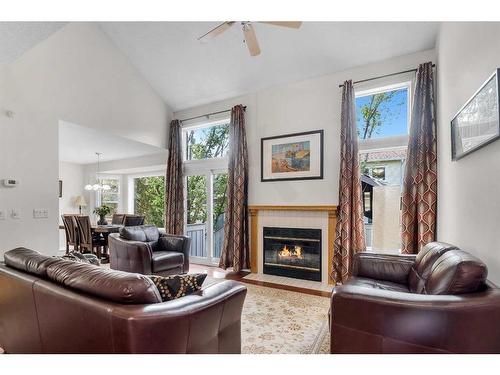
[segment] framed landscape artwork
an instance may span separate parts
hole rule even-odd
[[[458,112],[451,122],[451,134],[452,160],[457,160],[478,149],[494,141],[500,137],[500,126],[499,119],[500,115],[499,94],[499,76],[500,69],[497,69],[479,89]]]
[[[323,129],[314,131],[276,136],[261,139],[261,181],[265,182],[270,181],[296,180],[319,179],[323,179]]]

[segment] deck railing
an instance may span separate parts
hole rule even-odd
[[[187,236],[191,238],[191,244],[190,255],[198,257],[207,257],[206,223],[201,223],[199,224],[187,224]],[[213,241],[214,245],[214,249],[213,258],[219,258],[220,256],[224,235],[224,231],[223,227],[214,232]]]

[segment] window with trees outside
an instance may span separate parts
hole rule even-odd
[[[216,261],[220,256],[224,234],[224,212],[227,202],[227,155],[229,148],[229,119],[225,118],[216,122],[201,124],[191,127],[184,127],[183,133],[185,160],[186,188],[186,234],[192,238],[191,255],[209,263]]]
[[[109,190],[102,190],[97,192],[97,205],[106,205],[111,207],[111,212],[106,217],[107,220],[111,220],[113,214],[119,211],[121,207],[121,197],[120,178],[116,177],[108,177],[102,178],[98,178],[102,184],[111,186]]]
[[[145,219],[145,224],[153,224],[160,228],[164,228],[165,198],[165,177],[162,175],[156,175],[154,176],[135,177],[133,180],[134,192],[134,213],[137,214],[144,215]]]
[[[356,92],[356,109],[357,129],[359,144],[360,166],[362,177],[365,229],[367,248],[378,252],[398,252],[401,244],[400,233],[401,218],[400,211],[400,199],[407,151],[410,114],[410,108],[411,82],[404,83]]]

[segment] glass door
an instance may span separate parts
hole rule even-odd
[[[186,234],[192,239],[190,254],[194,263],[218,263],[224,237],[224,212],[227,200],[227,171],[214,171],[210,170],[204,174],[195,174],[186,176],[186,196],[187,200],[186,209]]]

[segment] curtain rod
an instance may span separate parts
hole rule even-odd
[[[210,116],[224,113],[231,112],[231,108],[227,110],[219,111],[197,116],[185,119],[180,120],[180,122],[183,122],[192,120],[200,118],[207,117],[207,118]],[[246,110],[246,106],[243,106],[243,110]]]
[[[355,84],[371,81],[374,80],[402,74],[407,73],[415,72],[419,69],[411,69],[409,70],[404,71],[388,74],[384,75],[367,79],[356,81],[352,83]],[[345,87],[343,86],[345,85],[341,84],[340,83],[339,88]],[[432,64],[433,69],[435,65],[436,64]]]

